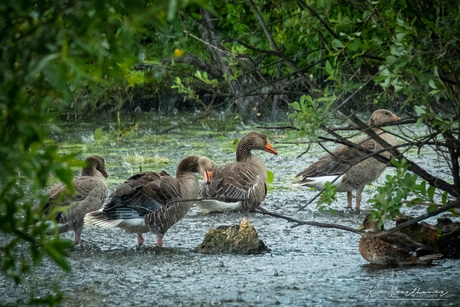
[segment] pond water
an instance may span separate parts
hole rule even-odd
[[[284,220],[253,213],[202,214],[193,206],[191,211],[165,234],[163,249],[156,248],[154,234],[146,234],[143,248],[136,250],[136,236],[117,229],[106,231],[95,227],[83,229],[83,243],[69,250],[70,273],[64,273],[47,258],[26,277],[26,285],[16,286],[1,275],[0,304],[11,304],[27,301],[31,288],[44,297],[51,288],[61,290],[65,297],[64,306],[111,306],[115,305],[140,306],[201,306],[214,305],[237,306],[274,306],[386,305],[390,304],[431,306],[444,305],[458,306],[460,295],[458,284],[460,269],[458,260],[441,260],[430,266],[414,267],[406,266],[394,268],[373,266],[361,257],[358,249],[359,235],[340,230],[302,226],[293,228]],[[202,121],[163,133],[171,125],[181,125],[189,115],[178,115],[173,122],[167,117],[153,117],[135,124],[125,121],[123,129],[118,123],[99,125],[92,124],[64,125],[61,131],[52,136],[64,153],[77,153],[81,159],[94,153],[103,156],[107,160],[108,186],[110,192],[131,175],[139,170],[166,171],[174,175],[176,166],[183,157],[196,154],[208,156],[218,164],[234,161],[235,141],[254,129],[266,133],[270,138],[272,146],[278,151],[278,157],[261,151],[253,153],[263,158],[268,168],[274,175],[264,207],[268,210],[303,220],[334,223],[356,228],[360,225],[369,209],[366,201],[384,180],[385,174],[390,174],[395,170],[389,169],[372,185],[366,187],[363,194],[363,210],[359,213],[346,209],[346,194],[338,194],[338,199],[332,206],[338,213],[319,212],[314,203],[299,212],[298,208],[316,195],[317,191],[289,186],[295,175],[323,155],[323,150],[314,144],[308,153],[300,158],[295,158],[306,149],[306,145],[278,143],[285,138],[286,131],[265,130],[242,124],[235,118],[225,121],[217,115],[213,121]],[[196,253],[192,250],[201,243],[207,230],[222,225],[237,225],[246,216],[272,252],[258,255],[205,255]],[[414,150],[407,154],[428,171],[438,175],[445,171],[442,162],[434,153],[427,150],[419,154]],[[424,213],[425,207],[413,207],[404,211],[413,215]],[[72,240],[74,235],[70,231],[62,236]],[[5,238],[0,238],[0,243],[5,243]],[[437,222],[433,217],[428,222]]]

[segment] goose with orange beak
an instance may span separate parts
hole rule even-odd
[[[250,211],[260,206],[267,194],[267,169],[263,160],[251,154],[251,150],[262,150],[277,155],[277,152],[269,143],[266,136],[257,132],[251,132],[239,141],[236,151],[236,162],[227,164],[217,169],[212,176],[212,181],[202,185],[200,194],[203,199],[198,205],[199,210],[206,213],[232,211]]]

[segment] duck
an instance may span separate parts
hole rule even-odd
[[[296,177],[302,177],[302,179],[293,183],[294,186],[303,186],[312,187],[319,190],[324,190],[326,182],[331,182],[336,188],[336,192],[347,192],[347,200],[348,204],[347,208],[352,208],[353,190],[356,190],[356,210],[359,211],[362,198],[362,193],[365,186],[379,178],[385,169],[387,165],[372,157],[365,159],[369,154],[361,150],[343,145],[329,154],[322,157],[316,162],[303,171],[297,174]],[[380,109],[373,112],[368,122],[368,126],[377,126],[386,123],[399,120],[400,118],[388,110]],[[384,148],[368,135],[353,142],[356,144],[370,151],[378,151]],[[377,127],[370,128],[381,138],[392,146],[396,146],[398,142],[395,136]],[[391,157],[390,153],[385,150],[381,155],[387,158]]]
[[[359,249],[361,256],[372,264],[385,265],[400,265],[417,264],[424,265],[431,264],[433,260],[441,259],[444,256],[431,247],[422,244],[413,240],[407,235],[397,232],[377,237],[371,235],[383,231],[383,225],[379,227],[379,221],[373,221],[370,215],[368,215],[358,230],[368,229],[369,231],[363,234],[359,242]]]
[[[198,196],[200,187],[195,173],[200,173],[204,178],[205,182],[211,182],[215,167],[214,163],[208,158],[204,156],[188,156],[179,163],[176,172],[176,179],[169,175],[166,171],[156,172],[147,171],[138,173],[132,176],[119,186],[115,190],[110,196],[109,201],[102,210],[91,212],[86,214],[84,221],[87,226],[98,226],[104,229],[119,227],[130,233],[137,233],[138,248],[142,247],[144,242],[143,233],[151,232],[156,235],[158,248],[163,246],[163,238],[167,230],[185,216]]]
[[[74,193],[70,193],[66,185],[62,183],[55,186],[49,191],[47,203],[41,209],[41,213],[46,220],[46,224],[50,227],[56,222],[60,234],[71,230],[75,231],[75,245],[82,242],[81,238],[84,222],[84,217],[86,213],[96,210],[102,207],[107,195],[107,189],[105,179],[108,177],[105,166],[105,160],[101,157],[97,155],[87,157],[81,170],[80,176],[74,177],[72,181]]]
[[[267,169],[263,160],[256,156],[252,155],[251,150],[262,150],[277,155],[277,152],[269,143],[266,136],[257,132],[250,132],[239,141],[236,151],[236,162],[227,164],[216,169],[213,177],[212,182],[203,184],[201,188],[200,195],[203,199],[197,203],[198,209],[204,213],[220,212],[239,211],[252,211],[260,206],[267,194]]]

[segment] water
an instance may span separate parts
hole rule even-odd
[[[305,226],[295,227],[283,220],[253,213],[202,214],[194,206],[187,216],[166,233],[162,250],[155,247],[156,240],[154,234],[144,234],[145,246],[138,251],[136,236],[117,229],[106,231],[95,227],[83,229],[83,244],[69,250],[70,273],[64,273],[48,258],[27,277],[25,285],[18,286],[1,276],[0,303],[9,304],[28,300],[30,288],[45,297],[49,292],[48,288],[61,290],[66,298],[63,306],[111,306],[115,305],[140,306],[203,306],[214,305],[237,306],[312,306],[387,304],[434,306],[441,305],[458,305],[460,294],[457,283],[460,270],[457,260],[442,260],[431,266],[387,268],[370,265],[360,255],[358,249],[359,236],[346,231]],[[165,134],[157,134],[166,127],[161,119],[137,125],[137,130],[120,138],[116,123],[102,126],[102,136],[94,133],[97,126],[64,127],[62,132],[53,137],[65,153],[76,152],[82,158],[92,154],[99,154],[107,160],[108,186],[110,191],[139,169],[159,171],[163,169],[174,175],[176,164],[185,156],[194,154],[207,155],[218,164],[234,161],[235,139],[242,137],[254,128],[235,122],[225,125],[218,121],[201,123]],[[365,187],[363,198],[364,209],[359,213],[346,210],[346,194],[341,193],[332,207],[339,212],[334,215],[318,212],[314,203],[298,213],[298,208],[316,195],[316,191],[289,186],[295,175],[323,154],[321,147],[313,146],[310,153],[299,159],[294,158],[305,150],[305,146],[271,143],[279,154],[275,156],[264,152],[253,152],[264,159],[270,171],[276,174],[264,206],[268,210],[303,220],[341,224],[350,227],[359,227],[369,207],[366,203],[377,186],[383,183],[385,174],[391,174],[394,170],[388,169],[374,185]],[[249,219],[272,252],[259,255],[203,255],[191,251],[203,241],[207,230],[222,225],[235,225],[245,216]],[[419,157],[415,151],[410,153],[411,157],[428,171],[438,174],[444,171],[443,163],[429,150]],[[268,131],[268,135],[275,141],[284,139],[283,132]],[[413,207],[404,211],[413,215],[423,213],[425,208]],[[74,235],[70,231],[62,236],[72,240]],[[0,244],[7,240],[0,236]]]

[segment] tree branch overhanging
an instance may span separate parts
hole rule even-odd
[[[371,237],[378,237],[386,235],[395,232],[429,218],[437,215],[441,213],[460,206],[460,201],[456,201],[448,205],[442,207],[432,212],[427,213],[403,223],[400,224],[390,229],[374,233],[360,231],[356,229],[341,225],[337,224],[319,223],[320,222],[307,221],[299,220],[294,218],[271,212],[261,207],[255,210],[255,212],[283,219],[287,221],[296,224],[291,226],[291,228],[297,227],[303,225],[320,227],[327,228],[331,228],[343,230],[351,232],[358,234],[362,236]]]

